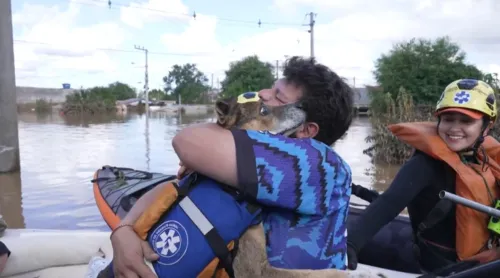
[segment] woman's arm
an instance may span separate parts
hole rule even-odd
[[[434,171],[431,157],[418,153],[402,166],[388,189],[367,207],[355,224],[348,228],[348,244],[355,249],[356,253],[384,226],[396,217],[415,197],[420,191],[431,184],[432,178]]]

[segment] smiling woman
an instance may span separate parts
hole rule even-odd
[[[500,197],[500,191],[495,182],[500,179],[500,144],[490,136],[486,136],[496,120],[497,116],[496,100],[493,89],[485,82],[471,79],[461,79],[450,83],[444,90],[436,108],[437,122],[415,122],[390,125],[389,129],[397,138],[415,149],[413,156],[404,164],[388,189],[366,209],[358,224],[349,228],[348,251],[350,268],[356,268],[358,251],[387,223],[407,206],[415,238],[417,259],[422,267],[427,272],[453,265],[457,261],[471,260],[483,263],[496,259],[498,255],[495,249],[489,249],[488,246],[497,246],[486,224],[488,220],[487,216],[472,209],[461,206],[454,207],[440,201],[438,193],[442,190],[453,192],[462,197],[490,206]]]

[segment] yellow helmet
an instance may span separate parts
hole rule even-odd
[[[460,79],[452,82],[446,87],[437,103],[436,110],[436,116],[444,112],[453,111],[462,113],[476,119],[480,119],[485,115],[489,117],[494,121],[497,116],[497,107],[495,94],[493,88],[485,82],[483,81],[472,79]]]
[[[249,102],[258,102],[260,99],[258,92],[248,92],[238,95],[237,99],[237,103],[241,104]]]

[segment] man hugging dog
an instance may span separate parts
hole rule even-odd
[[[345,270],[347,265],[346,252],[346,222],[351,191],[351,168],[331,147],[348,129],[352,121],[353,91],[345,81],[324,65],[318,64],[312,59],[293,57],[287,63],[283,72],[284,78],[276,81],[273,88],[260,91],[259,95],[263,108],[258,112],[265,116],[267,108],[282,107],[283,119],[289,120],[287,124],[275,118],[270,118],[268,124],[274,128],[262,131],[241,129],[241,126],[228,129],[213,123],[194,125],[181,130],[172,140],[173,148],[186,168],[233,187],[256,200],[263,208],[263,223],[268,261],[272,267],[284,269],[332,269]],[[156,277],[143,261],[143,256],[152,261],[158,258],[152,249],[136,235],[132,228],[125,226],[113,234],[114,270],[116,277]],[[148,192],[136,204],[122,222],[133,224],[147,207]],[[228,114],[232,106],[220,104],[218,113]],[[292,121],[291,115],[297,116]]]

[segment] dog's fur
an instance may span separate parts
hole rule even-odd
[[[334,269],[316,270],[292,270],[272,267],[268,262],[266,251],[265,234],[262,223],[249,228],[239,240],[239,248],[233,264],[236,277],[296,278],[313,278],[374,277],[381,277],[378,275],[360,271],[343,271]],[[234,127],[250,130],[266,130],[276,133],[286,132],[305,120],[305,114],[302,115],[291,106],[265,107],[261,101],[255,102],[238,103],[235,98],[230,98],[217,101],[215,110],[217,117],[217,124],[228,129]],[[261,113],[264,108],[268,113]]]

